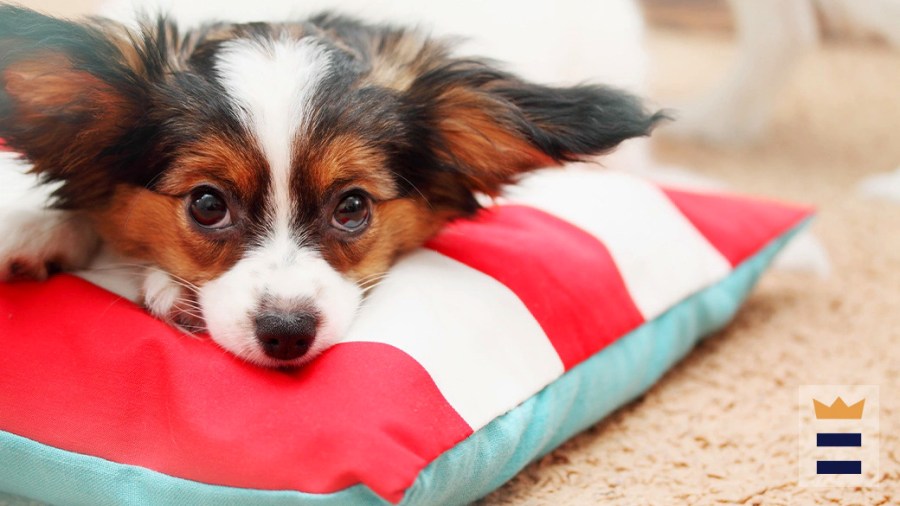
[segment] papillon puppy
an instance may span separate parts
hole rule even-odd
[[[207,331],[215,342],[243,359],[264,366],[297,366],[341,339],[361,303],[366,282],[385,272],[399,256],[421,245],[450,220],[470,216],[479,209],[478,194],[491,196],[525,172],[606,153],[626,139],[647,135],[663,115],[648,111],[635,96],[601,85],[550,87],[528,82],[483,60],[458,56],[449,43],[413,29],[367,23],[327,13],[301,21],[205,24],[183,31],[166,17],[148,18],[135,26],[101,18],[77,22],[49,17],[21,7],[0,5],[0,136],[53,191],[49,209],[35,211],[10,210],[0,218],[0,279],[44,278],[52,271],[86,267],[101,244],[141,265],[141,301],[153,315],[191,331]]]

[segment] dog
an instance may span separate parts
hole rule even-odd
[[[301,366],[343,337],[362,301],[365,288],[400,256],[424,243],[450,220],[472,216],[480,207],[478,195],[492,196],[525,172],[605,154],[627,139],[648,135],[666,115],[648,109],[632,94],[601,85],[549,86],[529,82],[484,60],[458,55],[449,43],[412,28],[375,24],[327,13],[296,21],[242,23],[214,22],[184,29],[164,15],[129,24],[102,17],[73,22],[4,4],[0,8],[0,138],[24,159],[18,171],[3,167],[9,175],[27,171],[40,177],[50,209],[8,206],[0,219],[0,279],[43,279],[55,271],[85,268],[103,247],[112,250],[138,269],[141,301],[152,315],[190,331],[207,331],[217,344],[246,361],[268,367]]]

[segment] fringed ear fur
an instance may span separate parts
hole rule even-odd
[[[109,21],[95,20],[82,23],[53,18],[16,6],[0,5],[0,135],[10,147],[20,152],[33,163],[34,171],[49,181],[61,181],[78,185],[77,191],[63,191],[56,193],[62,207],[78,207],[81,203],[93,200],[108,190],[109,178],[103,169],[129,156],[138,157],[129,151],[129,138],[145,113],[147,84],[138,67],[142,56],[127,29]]]
[[[433,175],[437,183],[432,189],[438,201],[449,200],[449,205],[461,207],[467,212],[477,207],[470,193],[479,192],[495,195],[504,184],[511,183],[522,173],[608,152],[626,139],[648,135],[656,124],[666,116],[660,112],[648,112],[639,99],[625,92],[604,86],[587,85],[559,88],[530,83],[478,61],[458,60],[435,67],[417,77],[407,91],[408,100],[416,109],[416,115],[425,137],[421,144],[427,147],[431,161],[437,168]],[[456,185],[455,189],[446,188],[447,184]]]

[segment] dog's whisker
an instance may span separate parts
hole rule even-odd
[[[375,287],[380,286],[381,283],[387,276],[384,277],[374,281],[363,287],[361,287],[364,295],[375,288]]]
[[[140,274],[144,270],[145,266],[110,265],[106,265],[98,267],[92,266],[80,270],[86,272],[98,273],[115,272],[127,272],[131,274]]]
[[[184,313],[199,318],[197,319],[202,319],[202,310],[199,308],[191,306],[187,306],[176,303],[173,307],[178,310]]]
[[[378,285],[388,277],[386,276],[381,278],[375,279],[369,281],[364,284],[360,285],[360,288],[365,292]]]
[[[148,266],[150,269],[167,274],[172,280],[185,287],[190,288],[195,291],[199,290],[198,286],[182,277],[181,277],[163,269],[153,266]]]
[[[418,193],[431,210],[434,210],[434,207],[429,200],[425,194],[407,178],[401,174],[396,171],[392,170],[391,171],[394,175],[401,179],[405,182],[410,185],[410,187]]]
[[[387,274],[387,272],[380,272],[378,273],[372,274],[359,279],[357,282],[361,286],[373,280],[383,279]]]
[[[176,302],[172,307],[183,313],[193,316],[200,317],[201,313],[198,308],[192,306],[186,305]]]
[[[188,290],[193,295],[199,294],[200,287],[193,283],[183,278],[163,269],[153,266],[144,266],[145,268],[166,274],[170,279],[171,282]]]
[[[363,288],[362,291],[364,295],[380,285],[380,283],[373,283],[373,284]]]

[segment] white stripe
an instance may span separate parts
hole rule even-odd
[[[687,296],[725,277],[731,270],[730,264],[715,247],[710,244],[657,186],[636,177],[618,172],[573,166],[562,171],[556,170],[539,172],[507,190],[508,200],[537,207],[577,226],[598,238],[608,248],[624,279],[626,286],[638,308],[647,320],[654,318]]]
[[[496,417],[510,410],[562,375],[565,367],[538,323],[520,300],[506,287],[491,277],[433,251],[419,250],[398,263],[365,303],[346,340],[386,343],[401,349],[420,363],[431,376],[448,402],[475,431]]]
[[[309,116],[309,101],[320,81],[327,75],[330,65],[328,54],[314,38],[307,37],[300,40],[285,39],[266,41],[242,39],[226,43],[217,58],[216,67],[223,85],[236,105],[243,123],[255,136],[270,165],[274,208],[272,212],[276,230],[287,229],[292,207],[289,191],[293,140],[302,131]]]

